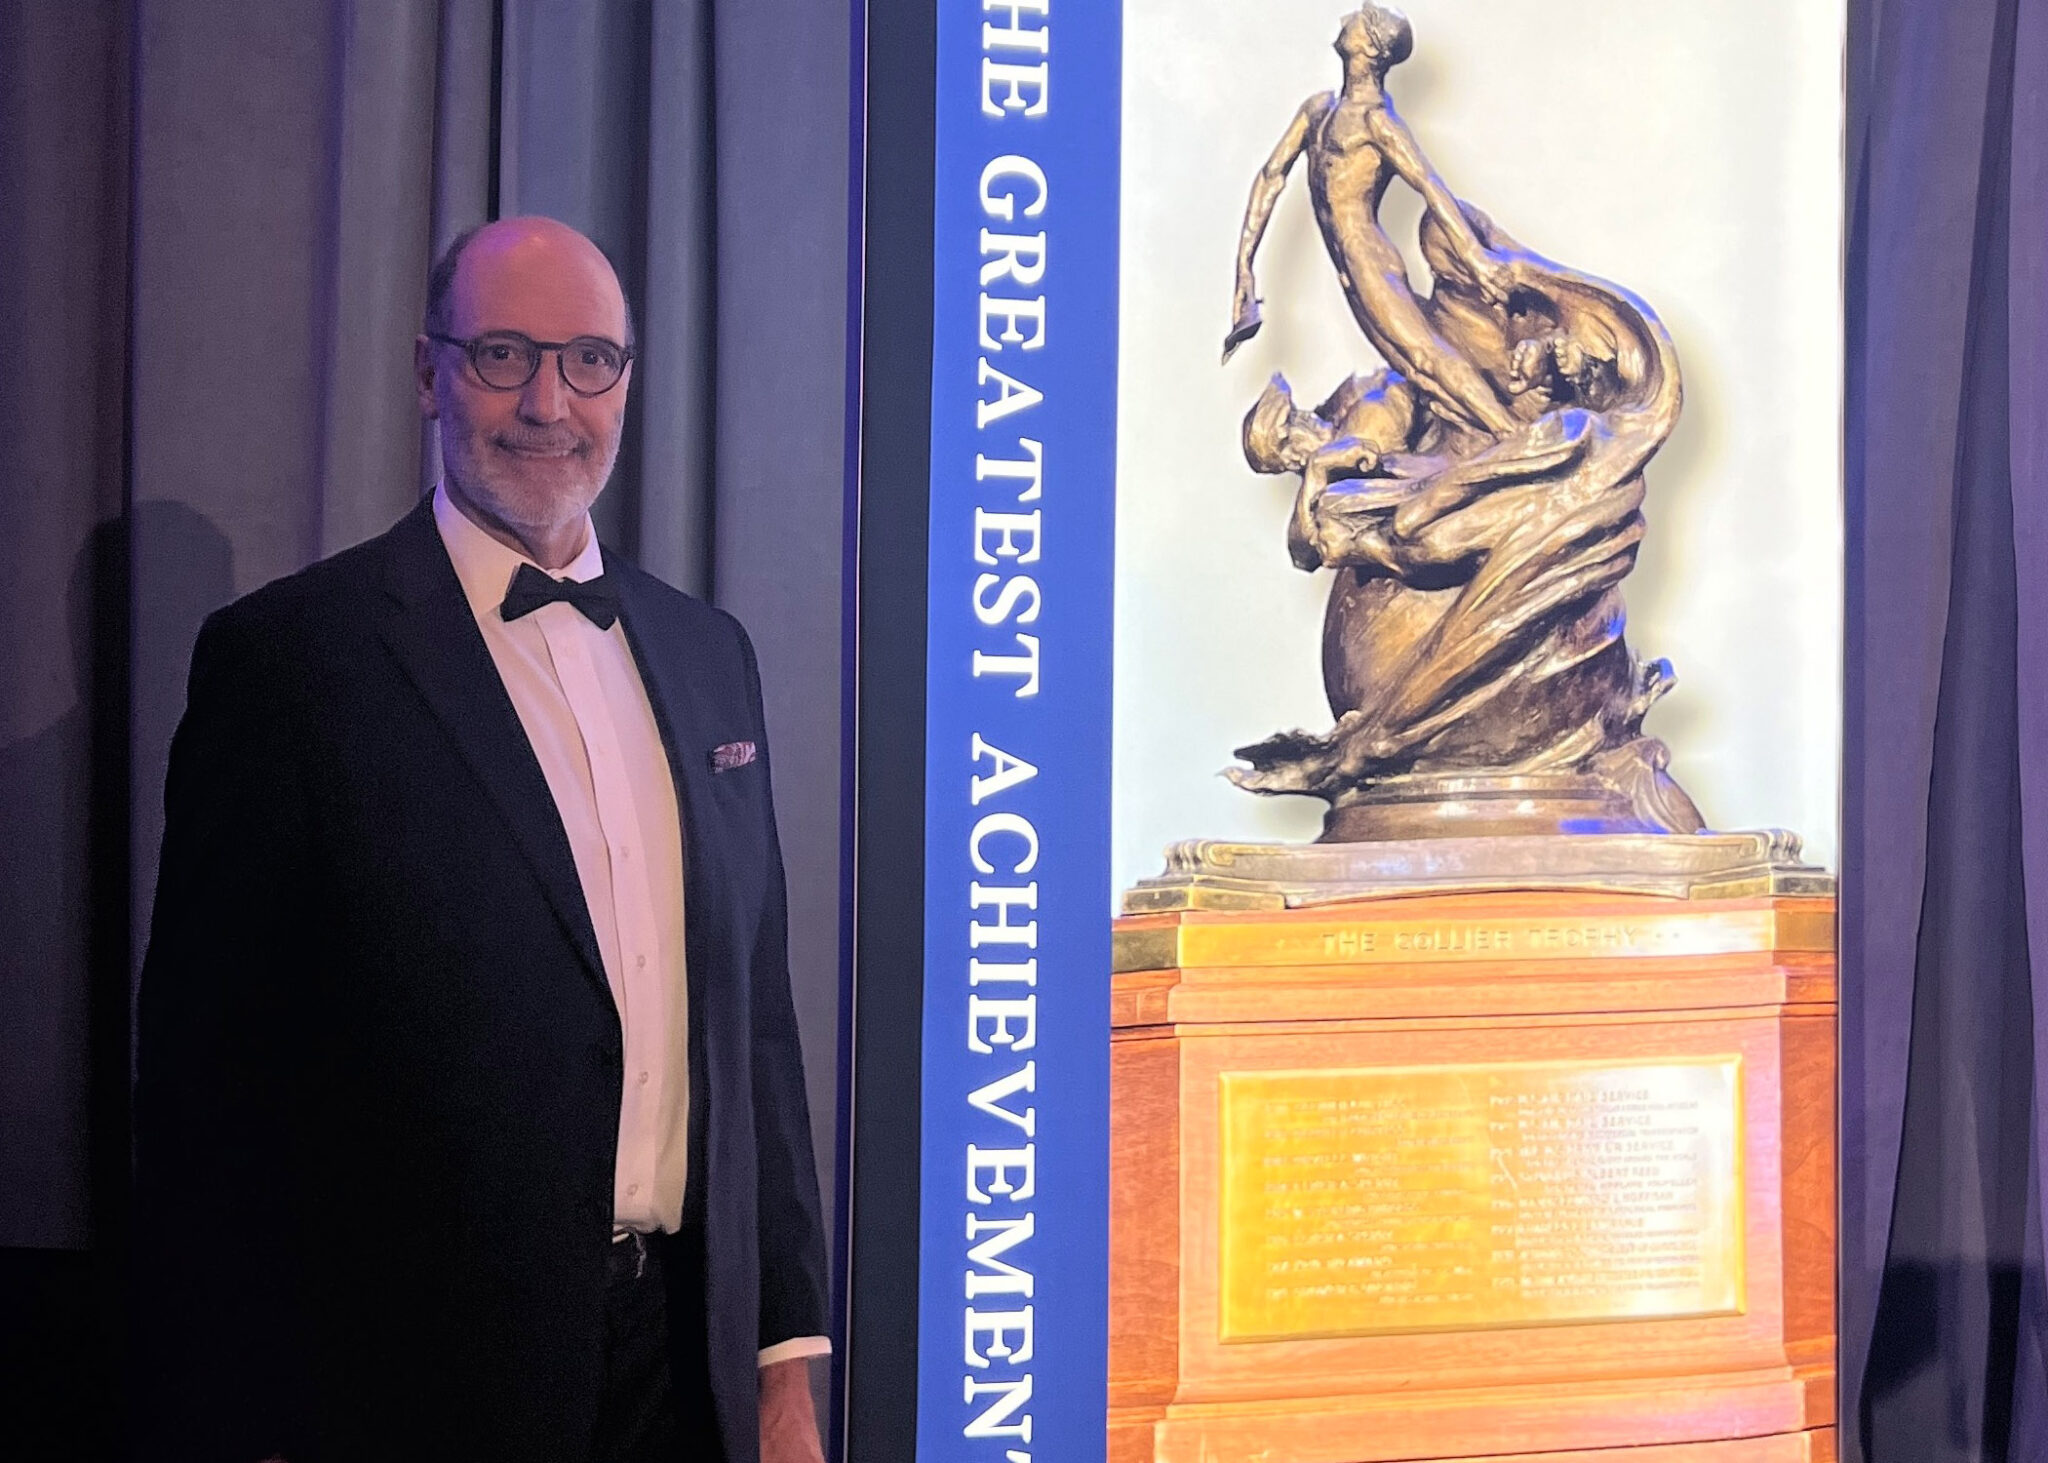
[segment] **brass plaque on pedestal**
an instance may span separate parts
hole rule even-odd
[[[1743,1308],[1744,1231],[1740,1057],[1684,1062],[1554,1062],[1399,1068],[1225,1073],[1221,1082],[1220,1329],[1226,1343],[1728,1314]]]
[[[1398,902],[1363,903],[1311,914],[1125,926],[1115,931],[1113,957],[1115,971],[1284,966],[1407,966],[1485,961],[1624,961],[1648,957],[1702,958],[1762,950],[1832,952],[1836,940],[1833,902],[1817,899],[1693,903],[1637,897],[1597,914],[1499,913],[1449,918],[1411,914]]]

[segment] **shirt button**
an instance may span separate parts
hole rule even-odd
[[[617,856],[622,862],[630,857],[630,848],[624,845],[620,845],[617,850]]]
[[[647,958],[643,953],[635,956],[636,969],[644,969],[647,964]]]
[[[636,1183],[628,1185],[627,1190],[628,1197],[633,1197],[637,1196],[640,1186]]]
[[[643,1070],[638,1075],[638,1084],[642,1086],[647,1085],[650,1079],[650,1072]]]

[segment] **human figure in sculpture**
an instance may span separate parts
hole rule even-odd
[[[1344,64],[1344,88],[1315,95],[1301,106],[1252,185],[1239,242],[1232,326],[1224,344],[1225,359],[1262,324],[1252,262],[1294,162],[1306,155],[1311,201],[1325,242],[1359,327],[1391,367],[1417,385],[1444,422],[1498,438],[1520,425],[1514,413],[1479,369],[1431,326],[1409,282],[1404,256],[1379,223],[1377,206],[1396,176],[1419,192],[1459,265],[1489,303],[1504,304],[1513,285],[1509,265],[1486,249],[1449,189],[1424,156],[1384,90],[1385,74],[1412,51],[1412,28],[1399,12],[1368,3],[1347,18],[1334,45]]]

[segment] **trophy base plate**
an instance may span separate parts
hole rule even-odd
[[[1319,843],[1406,841],[1415,839],[1558,835],[1657,834],[1680,831],[1638,804],[1630,790],[1612,779],[1591,773],[1538,773],[1454,775],[1411,775],[1380,780],[1339,797],[1328,812]]]
[[[1439,837],[1303,844],[1262,844],[1190,839],[1168,847],[1164,872],[1124,892],[1121,908],[1126,915],[1187,910],[1242,910],[1298,908],[1360,900],[1432,894],[1513,890],[1587,890],[1699,899],[1834,895],[1834,875],[1802,861],[1798,836],[1780,829],[1698,834],[1572,833],[1469,837]]]

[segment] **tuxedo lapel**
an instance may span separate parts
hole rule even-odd
[[[435,525],[428,498],[389,533],[386,584],[391,600],[379,622],[379,633],[490,796],[511,832],[512,840],[533,869],[554,912],[598,987],[610,996],[591,921],[564,826],[540,766],[479,629]]]
[[[606,571],[618,581],[622,621],[664,742],[683,818],[687,942],[702,929],[704,921],[688,921],[687,909],[710,909],[716,860],[699,854],[713,846],[710,825],[714,801],[706,781],[710,774],[705,758],[709,720],[685,661],[690,648],[682,634],[670,633],[659,600],[633,571],[622,572],[607,552]],[[702,962],[694,958],[689,961],[693,978]]]

